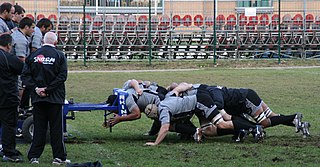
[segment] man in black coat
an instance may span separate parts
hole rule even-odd
[[[18,75],[20,75],[22,71],[24,63],[15,56],[11,55],[10,52],[11,48],[12,38],[9,34],[4,34],[0,36],[0,98],[0,121],[2,128],[2,137],[3,157],[3,161],[19,162],[23,161],[16,150],[16,142],[15,138],[16,130],[18,115],[18,111],[17,111],[19,103],[18,88]]]
[[[34,130],[32,143],[28,153],[28,158],[32,164],[39,164],[39,159],[44,149],[46,140],[46,134],[48,127],[48,122],[50,126],[50,138],[53,154],[53,164],[59,165],[71,162],[66,159],[67,154],[66,153],[63,136],[63,116],[62,105],[64,104],[65,96],[65,82],[67,79],[67,60],[63,53],[55,48],[57,42],[57,38],[56,34],[52,32],[48,32],[44,37],[44,46],[33,53],[26,59],[25,66],[22,76],[22,80],[27,86],[33,90],[31,94],[31,100],[33,107]]]

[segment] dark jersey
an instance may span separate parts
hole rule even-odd
[[[235,115],[243,112],[245,106],[242,106],[245,104],[246,98],[248,91],[248,89],[239,88],[241,89],[239,89],[229,88],[221,86],[206,86],[206,88],[209,92],[215,104],[217,105],[218,109],[225,109],[225,111],[229,114]]]

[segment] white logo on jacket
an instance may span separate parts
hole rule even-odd
[[[38,56],[34,57],[34,63],[44,64],[48,64],[51,65],[55,62],[55,58],[48,57],[44,57],[44,55],[36,55]]]

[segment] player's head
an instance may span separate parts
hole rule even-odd
[[[144,111],[147,117],[153,119],[157,119],[158,117],[158,109],[157,105],[153,104],[150,104],[146,106],[145,111]]]
[[[117,99],[117,95],[112,95],[108,96],[108,100],[107,98],[106,104],[113,105],[116,99]]]

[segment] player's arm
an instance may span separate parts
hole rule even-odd
[[[179,94],[188,90],[192,88],[193,84],[185,83],[187,82],[183,82],[181,83],[171,91],[176,94],[178,97],[179,95]]]
[[[157,145],[161,143],[168,133],[169,131],[170,123],[166,123],[161,126],[161,127],[158,135],[155,142],[147,142],[146,145],[148,145],[152,146]]]
[[[143,91],[139,86],[139,82],[137,80],[133,79],[130,81],[130,82],[129,86],[133,88],[134,88],[134,90],[138,93],[136,94],[140,95],[144,92]]]
[[[134,120],[139,119],[141,118],[141,114],[140,110],[138,106],[134,106],[136,107],[133,107],[130,113],[126,115],[120,116],[116,114],[115,117],[111,118],[110,118],[109,122],[110,121],[111,126],[113,126],[118,123],[121,122],[126,121],[130,121]]]

